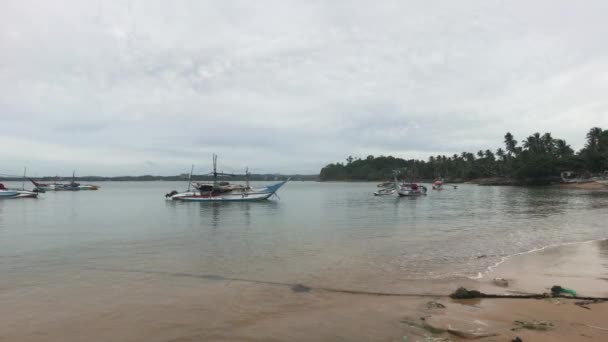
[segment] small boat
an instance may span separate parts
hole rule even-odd
[[[564,171],[560,173],[560,175],[562,183],[588,183],[593,181],[588,173],[587,174],[583,174],[572,171]]]
[[[392,181],[387,181],[385,182],[384,182],[377,184],[377,187],[382,188],[393,188],[394,186],[394,182]]]
[[[608,186],[608,170],[605,170],[600,176],[592,178],[595,182],[600,184]]]
[[[79,183],[75,182],[75,171],[73,174],[72,181],[68,183],[60,183],[56,182],[46,184],[37,182],[32,179],[29,180],[34,184],[36,190],[41,192],[50,191],[69,191],[92,190],[98,190],[99,186],[90,184],[82,185]]]
[[[221,176],[236,176],[232,174],[226,174],[217,172],[217,156],[213,154],[213,171],[211,174],[214,180],[212,183],[194,183],[189,180],[189,187],[194,186],[197,191],[190,191],[190,188],[185,192],[180,193],[175,190],[165,195],[166,199],[171,200],[197,202],[215,202],[238,201],[256,201],[267,200],[277,192],[288,180],[283,181],[275,184],[260,188],[251,188],[248,181],[249,173],[247,170],[245,174],[247,181],[246,185],[233,185],[226,182],[218,182],[217,178]],[[192,170],[190,177],[192,177]]]
[[[5,187],[1,182],[0,185],[0,199],[26,198],[35,198],[38,196],[38,192],[24,190],[14,189],[9,189]]]
[[[432,185],[432,189],[435,190],[443,190],[443,180],[436,180]]]
[[[405,183],[400,185],[400,186],[397,190],[398,195],[402,197],[427,195],[426,194],[428,189],[424,186],[416,183]]]
[[[385,189],[381,189],[375,192],[374,193],[375,196],[382,196],[391,195],[395,193],[395,189],[393,188],[383,188]]]
[[[404,197],[417,196],[426,195],[427,191],[427,188],[414,182],[400,184],[395,174],[394,178],[394,182],[397,193],[400,197]]]

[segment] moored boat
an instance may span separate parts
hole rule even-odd
[[[600,176],[592,178],[595,182],[600,184],[608,186],[608,170],[605,170]]]
[[[5,187],[1,182],[0,185],[0,199],[4,199],[25,198],[36,198],[38,195],[38,193],[33,191],[22,190],[16,189],[9,189]]]
[[[443,181],[441,180],[436,180],[432,185],[432,189],[435,190],[443,190]]]
[[[424,186],[416,183],[405,183],[400,185],[397,191],[398,195],[402,197],[427,195],[426,194],[428,189]]]
[[[189,189],[187,191],[180,193],[175,190],[165,195],[166,199],[170,200],[200,202],[213,202],[236,201],[256,201],[267,200],[277,192],[288,180],[283,181],[275,184],[259,188],[251,188],[248,181],[249,173],[247,170],[245,175],[247,180],[246,185],[236,185],[225,182],[218,182],[217,179],[220,176],[235,176],[231,174],[217,173],[217,156],[213,154],[213,171],[211,174],[214,180],[212,183],[196,182],[189,181],[188,185]],[[190,191],[190,186],[194,187],[197,191]],[[192,172],[190,178],[192,177]]]
[[[29,180],[35,185],[35,190],[39,190],[40,192],[51,191],[69,191],[92,190],[98,190],[100,186],[89,184],[83,185],[79,183],[75,182],[75,171],[72,176],[72,180],[68,183],[60,183],[56,181],[52,183],[41,183],[31,179]]]
[[[385,189],[381,189],[375,192],[374,193],[375,196],[382,196],[391,195],[395,193],[395,189],[393,188],[383,188]]]
[[[426,195],[427,191],[427,188],[414,182],[400,184],[395,174],[394,178],[394,182],[397,193],[400,197],[404,197],[417,196]]]

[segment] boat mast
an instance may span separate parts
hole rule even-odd
[[[188,184],[188,188],[187,193],[188,191],[189,193],[190,189],[192,178],[193,171],[194,167],[194,163],[191,167],[191,171],[189,177]]]
[[[246,169],[245,178],[246,176],[246,189],[249,190],[250,188],[249,179],[249,175],[250,175],[248,170],[248,166]]]
[[[215,154],[213,154],[213,188],[216,189],[217,187],[217,175],[218,177],[217,168],[217,155]]]
[[[22,183],[22,190],[25,190],[24,186],[26,178],[26,171],[27,169],[28,168],[24,167],[24,171]]]

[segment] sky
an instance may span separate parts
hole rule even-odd
[[[352,156],[391,155],[408,159],[502,147],[503,135],[509,130],[519,141],[535,132],[550,132],[580,150],[587,131],[594,126],[608,128],[608,43],[607,1],[257,1],[168,1],[0,0],[0,174],[20,174],[25,166],[33,176],[71,174],[73,169],[80,175],[172,175],[188,172],[193,163],[200,172],[209,170],[213,152],[219,155],[220,169],[236,173],[248,166],[253,173],[317,173],[322,166]]]

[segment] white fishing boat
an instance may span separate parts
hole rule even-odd
[[[426,195],[427,191],[426,187],[413,182],[409,183],[404,183],[400,184],[396,176],[395,175],[394,180],[395,186],[397,193],[400,197],[404,197],[419,196]]]
[[[588,183],[593,181],[591,178],[589,173],[580,173],[572,171],[564,171],[560,173],[560,175],[562,183]]]
[[[392,195],[395,193],[395,189],[393,188],[383,188],[385,189],[381,189],[375,192],[374,193],[375,196],[383,196]]]
[[[0,185],[0,199],[4,199],[27,198],[36,198],[39,194],[36,192],[24,190],[14,189],[9,189],[5,187],[1,182]]]
[[[594,181],[600,184],[608,186],[608,170],[606,170],[600,176],[592,178],[593,180]]]
[[[287,180],[271,185],[259,188],[251,188],[249,185],[249,171],[245,174],[247,181],[246,185],[232,185],[226,182],[218,182],[217,178],[221,176],[235,176],[232,174],[226,174],[217,172],[217,156],[213,154],[213,172],[209,175],[212,175],[214,180],[212,183],[189,182],[188,187],[195,186],[196,192],[189,189],[185,192],[180,193],[175,190],[165,195],[166,199],[179,201],[202,202],[216,202],[239,201],[256,201],[267,200],[277,192],[287,181]],[[192,177],[192,170],[190,177]]]

